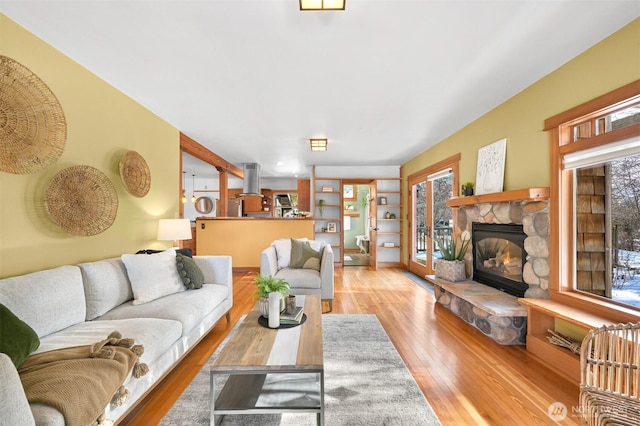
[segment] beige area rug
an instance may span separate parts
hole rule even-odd
[[[408,426],[440,425],[438,418],[422,393],[375,315],[324,314],[322,318],[323,324],[325,374],[325,425]],[[210,425],[209,370],[207,363],[162,421],[163,426]],[[224,416],[221,425],[299,426],[316,425],[316,415],[312,413],[286,413]],[[212,358],[220,351],[219,347]]]

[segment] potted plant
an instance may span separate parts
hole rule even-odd
[[[325,200],[323,199],[319,199],[317,203],[320,216],[321,218],[323,214],[323,208],[325,204]]]
[[[440,252],[441,256],[436,262],[435,274],[437,278],[441,278],[453,282],[466,280],[466,274],[464,257],[471,239],[469,231],[464,231],[458,240],[451,235],[447,235],[436,238],[436,243]]]
[[[474,187],[474,183],[472,182],[466,182],[466,183],[462,185],[462,194],[465,196],[472,196],[474,193],[473,189]]]
[[[259,300],[259,305],[262,316],[268,319],[269,305],[269,294],[273,292],[280,293],[281,296],[280,301],[280,311],[284,310],[284,297],[289,293],[290,289],[289,283],[288,283],[283,279],[274,277],[270,275],[264,275],[260,274],[255,278],[254,282],[256,286],[256,291],[255,295]]]

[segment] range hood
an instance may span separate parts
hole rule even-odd
[[[243,171],[244,175],[243,180],[243,192],[237,196],[243,197],[248,196],[263,196],[260,192],[260,164],[256,163],[245,163],[243,167]]]

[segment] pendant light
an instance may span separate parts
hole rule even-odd
[[[192,174],[192,195],[191,199],[192,203],[195,203],[197,199],[196,200],[195,191],[195,174]]]
[[[184,205],[187,201],[186,195],[185,192],[185,179],[186,173],[187,172],[183,171],[183,175],[182,190],[182,196],[181,200]]]

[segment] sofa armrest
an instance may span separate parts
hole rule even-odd
[[[217,256],[209,255],[207,256],[194,256],[193,259],[203,272],[205,280],[205,283],[218,284],[224,284],[231,288],[233,285],[232,260],[231,256]]]
[[[320,269],[321,283],[321,295],[322,299],[334,299],[334,253],[330,245],[326,244],[324,247],[322,256]]]
[[[1,424],[12,425],[35,425],[35,421],[24,391],[18,372],[10,358],[3,353],[0,353],[0,410]]]
[[[274,276],[278,271],[278,266],[276,248],[271,245],[261,252],[260,265],[260,274],[263,275]]]

